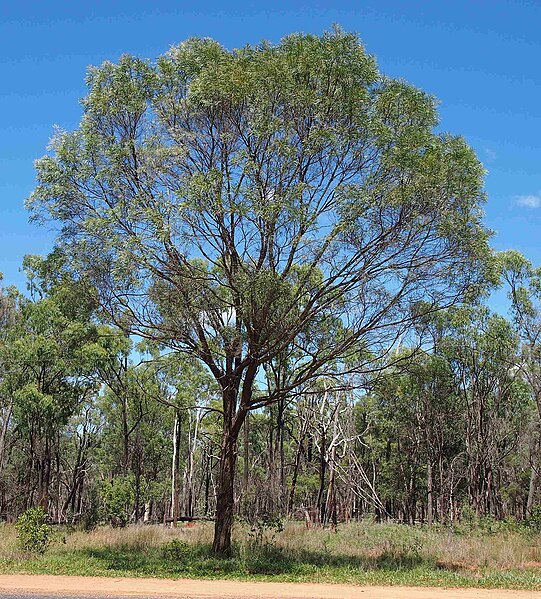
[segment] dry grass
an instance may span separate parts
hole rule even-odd
[[[328,529],[307,529],[303,523],[290,522],[281,533],[269,530],[258,543],[247,525],[237,524],[234,531],[234,556],[228,560],[219,560],[210,553],[213,530],[213,523],[202,523],[174,528],[159,525],[133,526],[122,529],[99,527],[90,532],[55,529],[52,546],[42,558],[22,554],[17,547],[16,533],[13,525],[0,525],[0,571],[66,574],[81,574],[178,577],[259,578],[282,580],[462,586],[492,586],[541,589],[541,537],[514,527],[498,526],[493,530],[414,527],[395,524],[352,523],[340,526],[336,533]],[[163,551],[174,541],[182,541],[173,547],[173,553]]]
[[[9,560],[17,558],[20,554],[17,544],[17,536],[15,527],[12,525],[0,523],[0,560]]]
[[[123,528],[114,528],[107,526],[99,527],[89,532],[77,531],[66,536],[65,548],[69,550],[80,550],[106,548],[128,548],[143,551],[147,549],[160,547],[174,539],[186,540],[191,538],[190,529],[182,525],[175,528],[158,525],[142,525]]]
[[[377,560],[387,556],[392,558],[415,557],[453,568],[461,566],[470,569],[486,567],[509,568],[541,567],[541,535],[533,535],[511,530],[504,530],[493,533],[475,531],[459,533],[450,529],[413,527],[395,524],[349,523],[340,527],[336,533],[328,529],[308,528],[302,523],[288,523],[282,532],[267,532],[264,543],[291,554],[300,552],[331,556],[344,556],[366,560]],[[101,526],[90,532],[76,532],[66,536],[65,549],[72,550],[107,548],[128,548],[140,551],[160,547],[174,539],[178,539],[194,545],[211,544],[213,528],[210,523],[199,523],[195,525],[179,525],[176,529],[159,525],[133,526],[122,529]],[[235,528],[234,537],[237,547],[244,549],[253,544],[253,537],[245,525],[239,524]],[[11,527],[3,527],[9,531],[12,549],[16,538]]]
[[[291,554],[298,552],[324,556],[343,556],[367,561],[380,559],[386,556],[394,558],[413,557],[451,567],[462,567],[473,569],[486,567],[515,568],[541,567],[541,536],[505,529],[492,533],[480,531],[459,532],[443,528],[414,527],[394,524],[351,523],[342,525],[336,533],[328,529],[315,528],[307,529],[303,523],[287,523],[282,532],[268,531],[263,544]],[[52,551],[76,551],[103,549],[126,549],[137,551],[159,548],[176,538],[191,545],[209,545],[212,540],[213,527],[211,523],[198,523],[194,525],[179,524],[176,528],[159,525],[130,526],[125,528],[99,527],[89,532],[63,530],[55,531]],[[0,559],[12,559],[21,555],[17,546],[16,531],[12,525],[0,524]],[[246,525],[236,524],[234,532],[235,546],[241,550],[246,550],[253,545],[254,539]]]
[[[503,529],[493,533],[477,530],[462,532],[444,528],[415,527],[393,524],[351,523],[340,527],[337,533],[322,529],[308,529],[300,523],[289,523],[283,532],[275,536],[275,546],[291,551],[302,549],[310,552],[331,555],[343,555],[368,560],[380,559],[386,556],[397,558],[402,557],[413,557],[451,567],[462,566],[471,569],[487,567],[502,568],[525,568],[535,566],[541,567],[541,535],[526,534],[520,531]]]

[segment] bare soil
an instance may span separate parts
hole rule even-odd
[[[499,599],[539,599],[539,592],[532,591],[473,589],[444,589],[440,588],[353,586],[334,584],[313,584],[227,581],[215,580],[173,580],[126,578],[113,578],[29,575],[0,575],[0,598],[3,593],[23,593],[36,594],[103,597],[136,597],[171,598],[176,597],[191,598],[280,599]]]

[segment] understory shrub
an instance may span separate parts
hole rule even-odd
[[[118,476],[111,480],[103,481],[100,488],[100,495],[102,507],[102,515],[103,519],[114,527],[125,527],[129,520],[130,515],[129,511],[133,505],[135,495],[133,487],[133,477],[129,475],[125,476]]]
[[[47,514],[42,507],[35,507],[27,510],[19,517],[16,524],[18,541],[21,548],[25,551],[33,553],[44,554],[50,542],[51,527],[47,525]]]
[[[184,541],[178,539],[174,539],[167,543],[162,546],[162,556],[167,559],[180,562],[185,561],[190,554],[190,546]]]

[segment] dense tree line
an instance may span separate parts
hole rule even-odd
[[[229,551],[234,514],[249,518],[304,517],[327,525],[366,515],[410,521],[454,521],[466,504],[478,514],[524,516],[534,505],[538,485],[537,468],[539,402],[537,362],[537,272],[518,254],[493,255],[482,220],[483,168],[463,138],[437,132],[436,100],[409,84],[383,76],[356,36],[336,29],[321,36],[299,34],[230,52],[210,39],[189,39],[151,63],[128,55],[89,70],[82,122],[76,132],[57,132],[49,154],[37,162],[37,188],[27,202],[33,218],[59,227],[55,251],[46,259],[27,257],[28,293],[5,290],[2,297],[0,494],[3,513],[10,517],[38,502],[58,521],[107,519],[116,524],[209,516],[215,519],[214,551]],[[481,300],[501,278],[509,288],[514,309],[510,323],[483,308]]]
[[[452,308],[425,319],[416,328],[417,343],[394,348],[380,369],[362,375],[362,383],[351,373],[319,377],[280,401],[253,411],[243,424],[235,486],[235,514],[249,520],[291,517],[328,525],[368,516],[405,522],[452,523],[467,515],[523,519],[539,504],[539,445],[540,419],[536,382],[536,338],[538,273],[516,252],[498,257],[514,304],[510,320],[480,305]],[[1,294],[0,391],[0,511],[4,519],[13,519],[33,504],[44,506],[53,521],[93,523],[163,522],[181,518],[213,518],[216,508],[221,436],[220,391],[210,374],[193,359],[128,338],[120,329],[99,322],[99,308],[88,289],[63,274],[58,254],[45,259],[27,258],[29,295],[7,288]],[[266,386],[275,384],[272,372],[265,373],[255,382],[255,396],[267,394]],[[527,340],[521,333],[526,312],[529,319]]]

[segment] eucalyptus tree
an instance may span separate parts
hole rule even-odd
[[[529,385],[536,404],[538,416],[537,425],[534,430],[535,440],[535,450],[532,456],[530,483],[527,505],[527,511],[531,512],[537,489],[541,463],[539,459],[539,453],[541,449],[541,268],[533,266],[530,261],[517,251],[509,250],[499,254],[502,278],[508,289],[508,295],[511,302],[511,312],[514,324],[522,342],[520,361],[516,363]]]
[[[502,270],[502,277],[507,286],[509,298],[511,302],[511,311],[514,323],[523,343],[521,360],[518,364],[529,383],[541,418],[541,268],[535,268],[532,263],[517,251],[510,250],[499,254],[499,258]]]
[[[13,401],[13,417],[21,437],[25,442],[25,468],[18,474],[22,480],[22,497],[27,507],[35,503],[49,509],[49,491],[55,467],[58,463],[59,435],[82,402],[97,390],[93,376],[92,346],[95,342],[96,330],[91,318],[95,305],[90,294],[82,291],[81,286],[57,270],[58,254],[45,259],[27,256],[24,266],[29,282],[30,298],[19,297],[19,313],[16,323],[0,345],[0,358],[5,367],[4,388],[8,389]]]
[[[77,131],[56,133],[51,154],[37,161],[38,186],[28,202],[33,218],[59,222],[59,241],[74,267],[98,288],[102,307],[122,329],[156,341],[200,359],[221,388],[223,425],[214,543],[215,552],[229,551],[234,507],[233,483],[239,434],[248,411],[277,400],[343,360],[361,343],[375,352],[388,345],[421,314],[456,302],[482,279],[488,234],[481,222],[483,168],[462,138],[433,132],[438,121],[435,99],[406,83],[382,76],[356,36],[338,30],[318,36],[294,33],[275,45],[267,43],[229,51],[211,39],[189,39],[152,62],[127,55],[89,70],[83,120]],[[303,351],[294,376],[265,396],[252,392],[263,367],[292,346]],[[328,326],[325,337],[312,335],[314,322],[341,322],[341,327]],[[411,308],[423,299],[422,310]]]
[[[453,371],[458,395],[464,420],[464,437],[468,468],[467,477],[469,500],[478,515],[491,514],[501,515],[501,485],[499,479],[505,460],[517,449],[521,433],[529,417],[530,390],[517,368],[519,345],[519,340],[510,322],[485,308],[469,308],[450,312],[446,337],[442,345],[442,350]]]
[[[382,494],[385,499],[401,506],[402,518],[413,522],[418,518],[417,505],[421,504],[426,507],[426,521],[430,526],[436,517],[443,521],[452,513],[453,483],[448,479],[453,470],[452,462],[462,450],[462,439],[464,434],[461,405],[457,398],[458,393],[448,361],[437,349],[434,353],[420,352],[409,349],[401,351],[402,360],[399,368],[391,368],[376,380],[371,394],[373,405],[375,434],[371,444],[373,453],[377,456],[383,485]]]
[[[106,341],[104,353],[97,362],[100,382],[104,385],[100,398],[99,406],[103,421],[100,449],[100,464],[104,474],[108,478],[121,477],[133,492],[133,502],[126,517],[126,523],[133,512],[136,523],[143,517],[144,512],[142,508],[145,499],[147,486],[146,475],[155,459],[151,448],[155,443],[163,453],[163,429],[164,409],[154,398],[156,384],[139,365],[131,363],[123,348],[131,346],[122,336],[111,332],[107,336],[101,328],[100,342]],[[164,467],[163,461],[158,460],[159,466]]]
[[[203,420],[210,414],[216,411],[212,404],[219,395],[215,380],[201,362],[181,354],[161,354],[148,344],[144,344],[154,358],[142,366],[142,374],[149,380],[154,380],[155,391],[149,395],[152,399],[170,414],[172,433],[171,487],[170,500],[170,517],[175,524],[183,507],[184,516],[191,518],[195,516],[197,500],[196,483],[196,461],[201,455],[201,437],[205,435]],[[183,465],[183,481],[181,481],[181,465]]]
[[[1,486],[2,474],[6,458],[6,449],[8,438],[8,434],[12,420],[14,400],[11,388],[9,383],[8,370],[9,366],[7,362],[4,358],[4,346],[6,342],[11,336],[14,328],[20,316],[19,305],[20,293],[12,288],[5,289],[0,285],[0,488]],[[1,284],[3,276],[0,272],[0,284]]]

